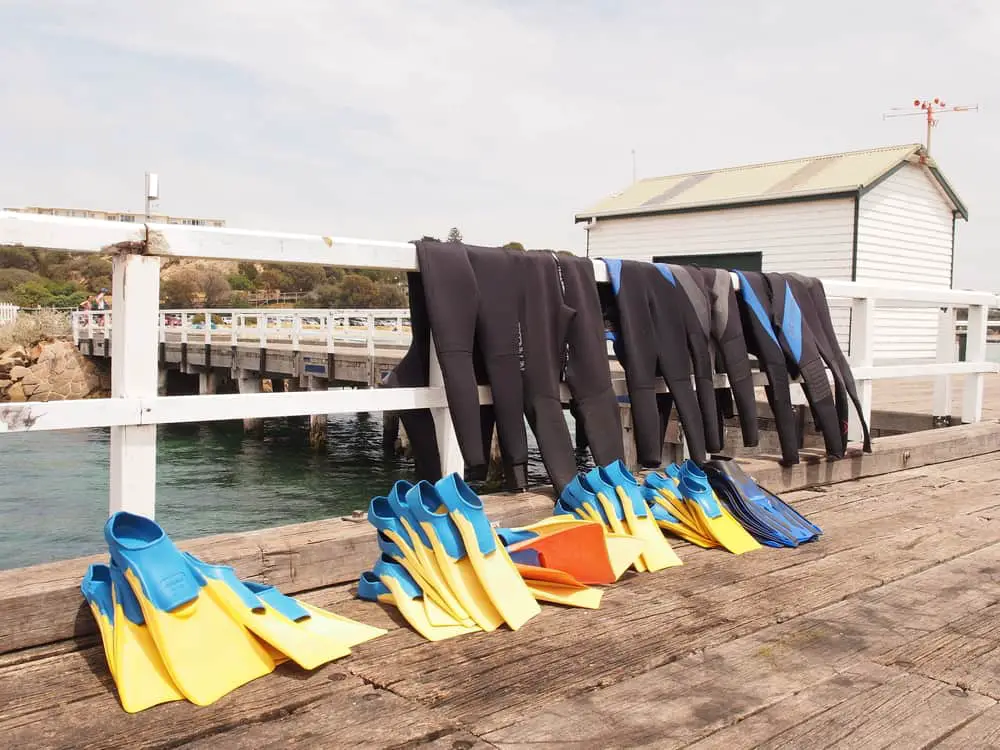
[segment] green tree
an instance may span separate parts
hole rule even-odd
[[[231,288],[225,276],[221,272],[214,270],[208,270],[203,272],[201,278],[201,291],[204,297],[204,302],[207,307],[217,307],[227,305],[231,296]]]
[[[228,278],[228,282],[231,288],[235,291],[248,291],[253,290],[254,286],[252,281],[242,273],[238,273],[236,274],[231,274]]]
[[[367,277],[356,274],[347,274],[340,284],[340,293],[338,297],[338,306],[348,308],[354,307],[363,308],[372,307],[377,295],[377,285]]]
[[[291,280],[284,286],[278,287],[284,291],[305,292],[310,291],[325,280],[326,275],[322,268],[317,266],[304,264],[274,264],[269,266]]]
[[[294,281],[280,270],[273,268],[267,268],[258,275],[257,282],[257,288],[268,290],[289,290],[294,285]]]
[[[514,241],[515,242],[510,242],[506,243],[503,247],[509,249],[523,251],[525,251],[525,247],[522,243]]]
[[[449,231],[447,238],[447,241],[453,243],[461,243],[463,240],[463,236],[460,230],[456,227],[452,227]]]
[[[200,293],[200,285],[197,273],[194,269],[182,269],[161,283],[161,298],[164,306],[170,308],[189,308],[194,307]]]
[[[238,265],[238,272],[244,276],[252,282],[256,281],[259,274],[259,271],[255,263],[247,261],[241,261]]]

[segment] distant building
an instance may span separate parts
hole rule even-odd
[[[956,219],[968,220],[967,209],[924,148],[919,143],[639,180],[576,215],[576,222],[586,222],[588,256],[627,258],[767,272],[795,272],[832,280],[899,283],[943,287],[952,287]],[[937,311],[878,308],[876,315],[875,358],[901,360],[934,358],[937,342]],[[831,312],[842,344],[849,342],[850,311],[839,307]]]
[[[30,206],[19,208],[6,208],[5,211],[43,215],[94,219],[123,222],[140,223],[145,222],[145,214],[140,212],[93,210],[89,209],[55,208]],[[225,226],[225,221],[221,219],[170,216],[162,214],[151,214],[150,219],[153,223],[195,226],[220,227]]]

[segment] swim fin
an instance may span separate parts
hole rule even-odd
[[[391,603],[417,632],[429,641],[439,641],[479,631],[479,627],[465,625],[455,622],[451,625],[441,626],[432,625],[427,618],[423,601],[423,591],[402,565],[385,555],[381,555],[373,570],[362,573],[358,586],[358,595],[363,598]]]
[[[436,603],[449,614],[451,619],[468,624],[475,622],[452,590],[441,569],[429,539],[411,512],[406,501],[406,493],[413,488],[412,484],[404,480],[397,480],[386,497],[374,497],[369,505],[368,520],[377,530],[398,547],[403,557],[398,560],[422,589],[425,599]]]
[[[714,540],[706,538],[697,530],[685,523],[673,513],[673,509],[657,491],[647,486],[643,486],[641,490],[644,498],[656,523],[661,529],[669,531],[680,538],[704,548],[711,548],[719,546]]]
[[[504,619],[495,607],[467,553],[461,535],[455,526],[434,485],[422,479],[405,493],[405,506],[419,528],[419,532],[432,551],[443,578],[461,606],[481,629],[490,632],[498,628]]]
[[[465,551],[482,585],[495,608],[509,627],[516,630],[541,611],[537,602],[528,590],[503,545],[498,539],[487,516],[481,499],[455,471],[436,481],[435,488],[439,498],[459,532]]]
[[[616,580],[630,567],[634,567],[637,572],[644,572],[646,567],[642,559],[642,553],[645,543],[640,539],[633,537],[625,528],[622,522],[624,512],[614,492],[611,499],[601,493],[595,492],[588,484],[586,477],[579,473],[565,486],[559,499],[566,507],[574,509],[582,517],[587,517],[600,522],[605,533],[607,548]]]
[[[186,698],[197,705],[208,705],[241,685],[273,671],[275,662],[261,642],[236,619],[208,585],[207,579],[190,565],[159,525],[151,519],[125,511],[117,511],[107,521],[103,530],[113,562],[120,567],[127,587],[134,593],[150,635],[173,683]],[[121,642],[116,635],[116,672],[125,665],[118,647]]]
[[[114,677],[114,605],[112,591],[112,582],[108,564],[90,564],[80,586],[81,592],[91,611],[97,625],[109,670]]]
[[[796,510],[776,496],[757,485],[736,461],[729,459],[714,459],[706,463],[705,470],[711,484],[719,496],[739,519],[763,543],[773,546],[795,547],[799,544],[818,539],[822,532],[820,528],[809,521]]]
[[[760,543],[745,529],[719,501],[711,487],[703,470],[688,458],[682,466],[679,487],[688,506],[702,527],[709,531],[712,537],[733,554],[741,554],[761,547]]]
[[[534,564],[542,567],[565,571],[583,584],[610,584],[617,580],[608,551],[606,533],[600,524],[593,521],[571,519],[567,516],[554,516],[529,526],[513,529],[497,529],[497,535],[506,546],[513,560],[520,562],[518,555],[530,551],[535,554]],[[550,519],[567,518],[567,522],[549,523]]]
[[[620,459],[602,467],[597,467],[587,475],[587,480],[591,487],[598,491],[598,481],[616,494],[624,513],[627,526],[632,536],[644,540],[642,559],[650,572],[681,565],[681,561],[666,539],[650,513],[649,508],[641,493],[639,485]]]
[[[184,698],[167,669],[149,630],[146,626],[138,600],[126,580],[121,568],[113,562],[108,566],[114,611],[113,624],[114,658],[111,670],[116,682],[121,703],[126,712],[134,713],[159,704],[180,700]]]

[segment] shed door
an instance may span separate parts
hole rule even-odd
[[[719,268],[727,270],[754,271],[758,272],[762,271],[762,252],[740,252],[734,253],[655,256],[652,261],[684,265],[697,265],[710,268]]]

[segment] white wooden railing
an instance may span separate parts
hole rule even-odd
[[[264,348],[273,345],[325,350],[329,353],[335,353],[337,342],[355,347],[363,347],[373,356],[377,345],[404,347],[410,342],[410,314],[408,309],[202,309],[162,310],[159,314],[159,341],[166,342],[228,344],[235,347],[241,344]],[[110,337],[113,324],[107,311],[79,311],[72,314],[72,329],[75,343],[100,336]]]
[[[18,318],[19,310],[18,306],[8,303],[0,303],[0,325],[2,325],[13,322]]]
[[[157,394],[158,342],[160,334],[159,279],[161,257],[176,257],[312,264],[417,271],[415,248],[408,243],[177,225],[126,225],[103,221],[0,212],[0,246],[30,247],[73,252],[103,252],[113,254],[113,297],[114,355],[112,359],[112,397],[107,399],[0,405],[0,432],[111,427],[110,506],[152,516],[155,510],[156,424],[429,408],[434,418],[443,472],[463,471],[463,462],[449,412],[435,350],[431,346],[430,387],[161,397]],[[994,294],[924,287],[827,281],[825,285],[831,305],[852,308],[851,358],[867,418],[871,415],[872,381],[883,378],[936,377],[935,414],[950,414],[950,375],[965,376],[962,421],[975,422],[981,420],[984,374],[998,372],[998,366],[985,360],[987,310],[1000,302]],[[882,306],[940,308],[940,344],[936,363],[876,366],[873,360],[875,309]],[[954,310],[968,307],[967,362],[955,362]],[[608,281],[604,264],[595,260],[595,273],[600,284]],[[480,388],[481,399],[490,401],[489,388]],[[851,425],[852,440],[859,437],[857,424]],[[624,381],[616,381],[616,390],[625,394]],[[766,382],[758,372],[757,382]]]

